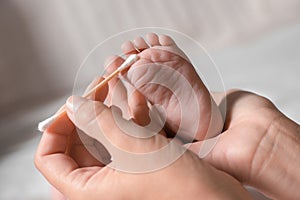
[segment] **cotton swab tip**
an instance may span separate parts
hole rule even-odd
[[[118,69],[120,71],[124,70],[124,69],[129,67],[130,66],[139,59],[139,56],[137,54],[133,54],[129,56]]]
[[[55,115],[52,116],[44,120],[38,124],[38,130],[41,132],[43,132],[56,120],[57,116]]]

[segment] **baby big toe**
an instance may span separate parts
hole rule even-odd
[[[173,39],[169,36],[165,35],[160,35],[159,37],[159,41],[162,46],[170,46],[175,45],[175,43]]]

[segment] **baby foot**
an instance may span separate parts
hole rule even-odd
[[[138,54],[140,58],[129,70],[126,76],[129,81],[153,104],[161,105],[164,110],[166,117],[166,128],[173,133],[176,133],[180,126],[183,133],[183,137],[189,137],[194,131],[196,126],[196,134],[193,139],[202,140],[214,136],[222,131],[223,125],[223,120],[220,112],[214,100],[212,99],[208,90],[203,83],[192,65],[186,56],[169,36],[163,35],[158,36],[152,32],[146,36],[147,42],[141,37],[134,38],[133,42],[129,41],[125,42],[121,47],[124,54],[128,55],[133,54]],[[155,80],[164,80],[165,85],[159,84],[154,84]],[[188,123],[179,124],[184,120],[188,119]],[[188,82],[189,87],[183,85]]]

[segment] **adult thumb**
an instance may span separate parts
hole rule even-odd
[[[76,127],[91,137],[97,140],[105,146],[108,151],[112,150],[116,147],[123,150],[135,153],[143,153],[151,151],[154,151],[167,144],[167,139],[163,140],[161,136],[155,132],[138,125],[132,120],[125,120],[122,116],[121,110],[113,106],[109,108],[101,102],[97,101],[88,100],[84,98],[76,96],[68,98],[66,105],[67,105],[67,114]]]
[[[181,153],[182,149],[176,144],[169,145],[169,141],[165,137],[160,134],[149,134],[148,130],[143,127],[140,127],[131,120],[123,120],[121,111],[115,107],[107,108],[102,102],[87,100],[81,97],[73,96],[68,99],[67,104],[67,114],[76,127],[89,136],[99,141],[109,152],[113,160],[114,167],[125,171],[136,172],[136,171],[140,172],[151,171],[166,165],[173,160],[175,160]],[[150,137],[146,137],[148,133]],[[157,151],[162,149],[162,152]],[[144,137],[137,137],[141,135]]]

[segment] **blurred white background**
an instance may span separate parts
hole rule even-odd
[[[0,199],[49,199],[49,186],[43,177],[38,173],[33,164],[33,157],[40,135],[36,130],[36,126],[39,120],[43,119],[54,112],[72,92],[73,84],[78,67],[90,50],[97,44],[110,36],[129,29],[145,27],[160,27],[173,29],[185,33],[200,42],[209,52],[220,69],[226,88],[236,87],[253,91],[268,97],[287,115],[299,123],[300,119],[300,78],[300,0],[242,0],[154,0],[150,1],[142,0],[93,0],[89,1],[81,0],[49,0],[45,1],[33,0],[11,0],[9,1],[0,1],[0,87],[1,91],[0,108]]]

